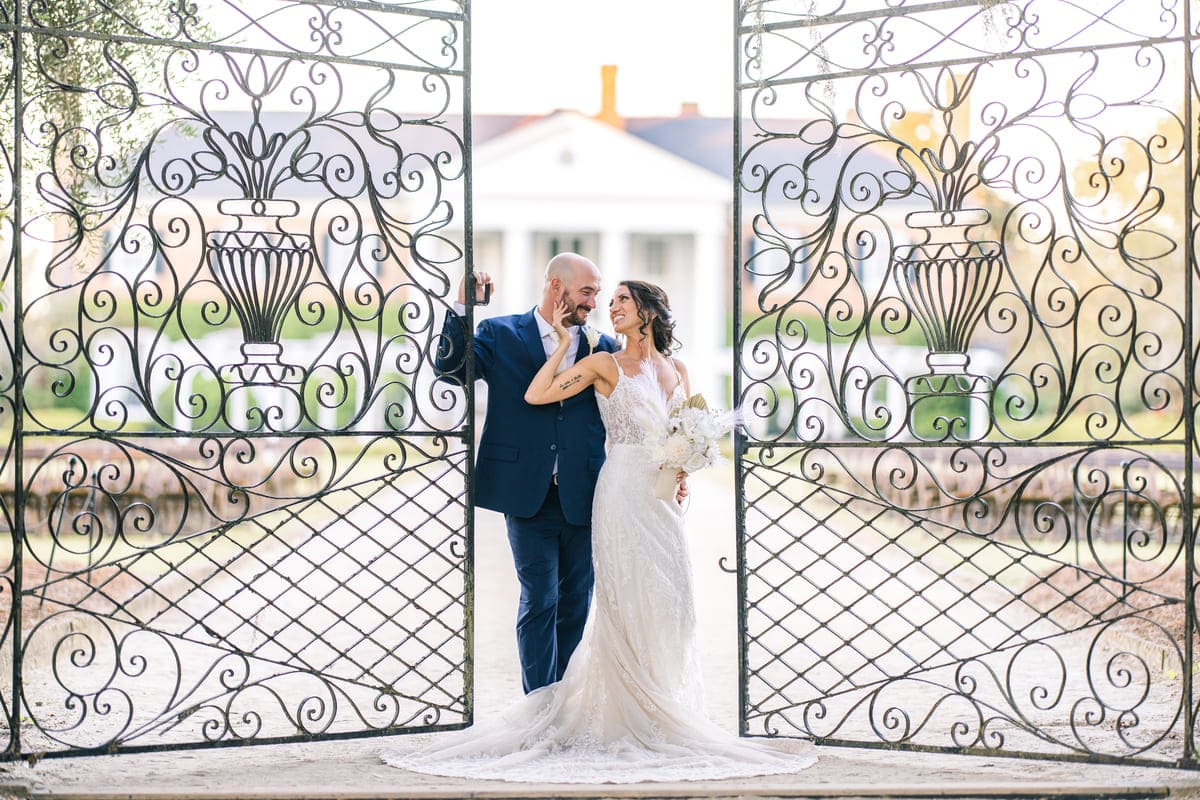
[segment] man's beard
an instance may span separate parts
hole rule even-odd
[[[589,311],[586,307],[573,304],[568,294],[565,291],[559,300],[572,308],[570,313],[564,320],[564,324],[568,326],[577,326],[585,324]]]

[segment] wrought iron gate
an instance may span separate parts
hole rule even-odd
[[[471,520],[468,509],[473,421],[469,391],[436,383],[432,367],[446,297],[470,260],[468,1],[232,0],[192,3],[21,0],[0,5],[0,30],[7,53],[0,100],[0,245],[4,246],[0,423],[3,427],[2,518],[10,533],[0,578],[6,601],[0,691],[9,757],[321,738],[464,726],[471,720]]]
[[[1098,4],[1037,0],[746,0],[736,4],[736,396],[749,417],[748,432],[737,440],[743,731],[809,737],[829,743],[1197,766],[1193,672],[1195,663],[1196,256],[1196,55],[1200,2],[1120,0]]]

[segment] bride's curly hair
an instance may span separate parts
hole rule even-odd
[[[642,323],[638,330],[644,334],[649,330],[656,350],[664,355],[669,355],[681,346],[674,334],[675,323],[671,313],[667,294],[661,287],[647,282],[635,280],[624,280],[617,284],[628,289],[637,308],[639,318]]]

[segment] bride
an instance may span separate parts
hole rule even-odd
[[[654,492],[658,467],[651,459],[642,420],[662,418],[690,394],[684,363],[672,357],[674,327],[664,291],[650,283],[628,280],[619,284],[609,305],[613,329],[626,338],[624,348],[616,354],[598,352],[556,375],[556,368],[568,350],[567,306],[559,304],[553,321],[560,341],[527,390],[526,401],[535,404],[557,403],[593,385],[606,431],[607,457],[597,480],[593,509],[594,600],[582,639],[561,680],[522,697],[500,716],[459,732],[440,735],[431,746],[415,753],[385,753],[384,760],[397,767],[438,775],[536,782],[609,783],[711,779],[795,772],[816,762],[810,743],[740,739],[704,716],[691,567],[681,511],[675,502],[660,499]]]

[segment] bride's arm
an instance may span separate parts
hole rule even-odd
[[[682,505],[684,501],[688,496],[690,492],[687,481],[688,476],[687,472],[681,471],[677,475],[678,486],[675,499],[678,505]],[[685,398],[691,396],[690,384],[687,369],[683,362],[680,359],[672,357],[672,362],[675,368],[678,372],[684,389]]]
[[[607,396],[615,382],[615,367],[612,363],[612,356],[606,353],[597,353],[580,360],[570,368],[556,375],[556,371],[569,347],[569,333],[562,323],[569,310],[565,303],[556,303],[554,324],[559,340],[558,344],[531,382],[524,396],[525,401],[532,405],[547,404],[564,400],[579,393],[595,383]]]
[[[556,350],[533,378],[524,396],[526,402],[533,405],[547,404],[560,401],[576,395],[593,384],[605,395],[609,394],[615,381],[615,367],[611,354],[601,352],[590,355],[578,362],[570,368],[556,375],[555,371],[567,346],[561,343]]]

